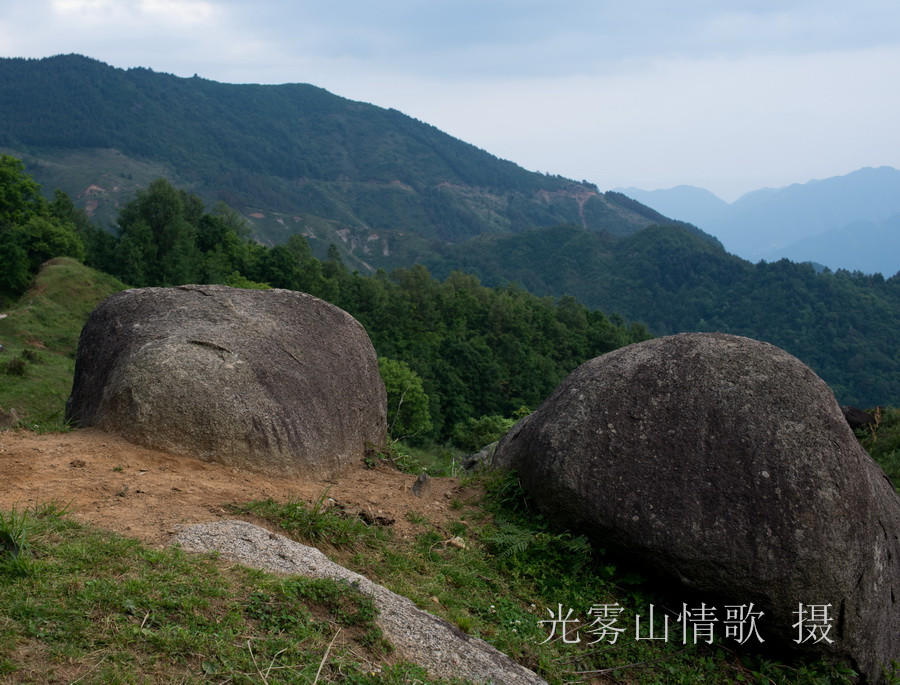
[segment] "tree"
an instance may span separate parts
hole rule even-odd
[[[47,204],[42,195],[40,185],[32,179],[30,175],[26,174],[24,165],[22,161],[8,155],[1,155],[0,160],[0,228],[22,224],[32,216],[46,213]]]
[[[463,421],[456,424],[451,433],[451,439],[454,445],[469,452],[475,452],[487,445],[498,440],[505,435],[514,424],[516,420],[497,415],[487,415],[479,418],[470,417]]]
[[[28,254],[17,242],[10,231],[0,230],[0,263],[2,267],[0,271],[0,293],[6,292],[17,296],[27,288],[31,277],[29,266]]]
[[[0,291],[16,296],[27,288],[31,275],[37,271],[42,263],[56,256],[68,256],[82,260],[85,255],[84,244],[74,224],[65,217],[54,215],[53,210],[59,208],[64,215],[61,197],[58,204],[49,205],[41,194],[41,188],[24,170],[24,164],[19,160],[3,154],[0,158],[0,267]]]
[[[390,435],[394,438],[419,439],[429,435],[432,427],[429,409],[429,399],[422,386],[421,378],[404,362],[382,357],[378,357],[379,370],[387,392],[388,408],[388,426]]]
[[[48,216],[33,216],[20,227],[15,228],[13,233],[21,236],[20,241],[28,256],[30,270],[35,273],[42,263],[54,257],[61,256],[68,256],[82,261],[85,256],[84,244],[72,225]]]
[[[201,203],[199,199],[175,188],[165,179],[157,179],[122,208],[118,216],[120,247],[122,241],[129,241],[134,244],[126,250],[130,258],[139,260],[140,264],[130,264],[130,272],[124,272],[121,265],[119,275],[127,281],[135,283],[139,271],[146,285],[167,286],[200,281],[201,255],[197,245],[198,224],[203,216]]]

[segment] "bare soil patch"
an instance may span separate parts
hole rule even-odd
[[[254,472],[136,446],[115,435],[92,429],[58,434],[37,434],[26,431],[0,431],[0,509],[23,508],[51,500],[69,504],[74,518],[155,545],[166,545],[180,526],[237,517],[226,510],[224,505],[262,499],[315,501],[325,493],[350,514],[359,513],[367,520],[386,522],[400,538],[413,535],[417,527],[406,518],[410,511],[425,517],[440,529],[456,518],[450,504],[455,498],[464,501],[478,494],[470,487],[462,490],[456,478],[430,478],[417,495],[411,490],[417,476],[403,473],[385,464],[369,469],[362,464],[336,480],[301,479]]]

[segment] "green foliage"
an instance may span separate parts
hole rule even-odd
[[[0,274],[0,298],[3,292],[14,295],[23,292],[27,287],[31,277],[28,254],[20,243],[18,233],[11,230],[4,230],[0,227],[0,263],[4,264]]]
[[[43,262],[55,257],[71,257],[78,260],[83,260],[85,256],[84,244],[72,225],[66,224],[55,218],[46,216],[33,216],[18,229],[20,243],[28,255],[30,270],[34,274]]]
[[[487,284],[499,287],[511,281],[520,283],[531,292],[559,297],[569,293],[589,307],[613,311],[646,324],[646,330],[635,329],[631,335],[665,335],[687,331],[721,331],[767,341],[797,356],[828,383],[842,403],[863,406],[899,403],[900,391],[900,274],[887,278],[843,271],[818,273],[809,265],[786,261],[753,264],[729,254],[715,243],[700,237],[681,225],[658,225],[618,238],[570,226],[530,230],[517,235],[487,235],[443,248],[441,256],[430,256],[424,261],[440,278],[458,268],[477,275]]]
[[[879,407],[870,411],[876,418],[875,426],[858,429],[857,436],[863,446],[873,458],[883,469],[893,484],[896,491],[900,494],[900,409]]]
[[[434,278],[422,266],[366,277],[355,274],[336,274],[331,281],[338,287],[329,300],[354,315],[366,328],[379,355],[404,362],[421,378],[424,393],[428,396],[433,438],[446,439],[455,424],[473,416],[496,415],[509,416],[524,406],[533,407],[541,402],[566,375],[583,361],[634,341],[632,329],[612,322],[600,312],[591,312],[574,301],[538,298],[514,286],[492,289],[483,287],[476,278],[456,272],[441,282]]]
[[[455,425],[450,436],[452,443],[458,447],[469,452],[474,452],[489,444],[498,440],[513,426],[515,420],[496,415],[488,415],[476,419],[471,417]]]
[[[40,185],[33,180],[25,171],[24,163],[20,160],[4,154],[0,156],[0,227],[24,224],[32,216],[44,214],[46,203],[41,193]]]
[[[267,290],[272,288],[268,283],[260,283],[250,280],[236,272],[232,272],[228,277],[224,279],[223,284],[233,287],[238,288],[261,290]]]
[[[412,439],[416,436],[430,434],[432,427],[430,418],[429,399],[423,390],[421,378],[404,362],[382,357],[378,357],[379,371],[387,392],[388,421],[389,433],[394,439]]]
[[[49,205],[40,194],[40,186],[26,173],[22,161],[3,154],[0,158],[0,262],[4,267],[0,274],[0,295],[17,296],[26,289],[32,275],[36,273],[42,263],[54,257],[65,256],[81,259],[85,256],[84,244],[76,226],[65,218],[53,213],[58,205]]]

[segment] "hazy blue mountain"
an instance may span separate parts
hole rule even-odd
[[[890,275],[900,270],[900,251],[890,248],[896,241],[889,219],[900,212],[900,170],[884,166],[877,168],[864,168],[842,176],[779,188],[764,188],[746,194],[731,204],[724,203],[707,191],[686,186],[660,191],[642,191],[630,189],[624,193],[663,213],[690,222],[717,237],[728,251],[752,261],[786,258],[796,261],[810,261],[822,263],[832,269],[853,268],[869,273],[879,272]],[[876,248],[875,236],[880,236],[889,242]]]
[[[740,255],[753,259],[831,230],[840,228],[856,221],[878,222],[900,212],[900,171],[890,167],[863,168],[843,176],[797,184],[776,190],[766,189],[749,193],[731,204],[728,212],[709,226],[728,248]]]
[[[900,270],[900,213],[880,222],[860,220],[815,236],[801,240],[778,251],[764,256],[770,262],[784,257],[795,261],[810,261],[828,266],[831,270],[842,269],[872,273],[880,273],[886,277],[892,276]]]
[[[618,188],[616,190],[668,216],[677,218],[691,223],[699,227],[712,224],[728,209],[729,204],[705,188],[687,185],[680,185],[672,188],[648,191],[634,187]]]

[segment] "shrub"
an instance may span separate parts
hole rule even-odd
[[[496,415],[487,415],[476,419],[470,418],[456,424],[451,433],[451,442],[458,447],[469,452],[474,452],[489,444],[498,440],[513,426],[515,420]]]
[[[26,371],[26,360],[21,357],[17,357],[8,361],[4,366],[5,373],[9,375],[24,376]]]

